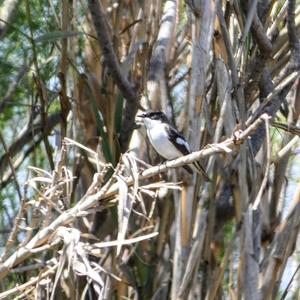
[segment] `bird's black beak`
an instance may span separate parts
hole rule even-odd
[[[136,116],[140,118],[145,118],[147,116],[143,113],[138,115]]]

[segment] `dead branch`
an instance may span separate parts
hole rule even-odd
[[[140,107],[138,100],[138,95],[134,88],[127,78],[123,76],[119,64],[118,59],[113,48],[111,37],[109,31],[109,26],[102,8],[98,0],[89,0],[88,3],[89,9],[92,16],[93,22],[97,33],[98,41],[102,50],[105,61],[109,69],[110,73],[119,89],[127,100],[125,110],[123,121],[122,131],[121,138],[121,142],[123,151],[126,151],[132,131],[134,127],[134,120],[138,107]]]
[[[12,159],[15,155],[23,150],[23,147],[29,143],[34,142],[34,139],[42,133],[45,134],[49,134],[54,127],[59,123],[60,119],[60,113],[58,113],[48,116],[47,124],[48,124],[47,132],[43,132],[42,124],[41,122],[34,122],[33,124],[29,124],[27,128],[25,128],[24,132],[22,132],[16,141],[8,147],[8,153]],[[7,168],[8,164],[8,158],[7,154],[5,154],[0,157],[0,168],[1,170],[5,170]]]
[[[297,33],[295,18],[295,14],[296,2],[295,0],[288,0],[288,9],[287,24],[289,41],[291,48],[293,60],[292,65],[293,63],[293,67],[297,70],[299,70],[300,66],[300,49],[299,36]]]
[[[17,74],[9,86],[5,95],[1,101],[0,104],[0,113],[3,113],[6,107],[11,104],[11,105],[15,105],[14,104],[12,101],[12,97],[14,93],[15,93],[20,81],[28,71],[30,67],[31,63],[29,65],[25,65],[23,66],[19,69]],[[1,32],[0,34],[1,36]]]
[[[55,271],[57,267],[57,265],[54,266],[50,268],[46,271],[42,273],[38,276],[31,279],[25,283],[21,285],[17,286],[2,293],[0,293],[0,299],[6,299],[11,296],[26,289],[31,286],[34,285],[40,281],[44,278],[50,275],[54,274]]]
[[[168,97],[166,89],[167,83],[167,65],[170,58],[170,54],[172,47],[172,43],[174,40],[174,28],[176,25],[176,15],[178,8],[178,4],[175,0],[170,0],[165,3],[163,12],[162,17],[162,21],[159,30],[157,39],[152,55],[149,66],[147,89],[148,98],[152,109],[156,109],[162,106],[164,111],[166,111],[170,116],[170,112],[167,108],[168,104]]]
[[[74,207],[64,212],[47,227],[38,232],[25,246],[20,248],[4,262],[0,266],[0,279],[6,276],[12,267],[18,264],[28,257],[33,249],[42,245],[47,241],[52,233],[59,227],[67,224],[71,222],[79,215],[96,205],[98,201],[102,201],[106,198],[110,197],[117,192],[119,187],[118,182],[113,185],[114,177],[113,175],[108,182],[97,192],[91,195],[88,194],[81,199]],[[200,159],[201,158],[219,153],[227,153],[239,148],[240,145],[252,134],[253,134],[260,124],[265,121],[268,117],[267,115],[263,115],[244,131],[239,133],[235,136],[221,143],[212,145],[208,148],[175,160],[167,162],[162,165],[150,168],[143,171],[140,176],[139,180],[151,177],[172,168],[179,167],[190,163]],[[126,180],[126,185],[132,185],[134,181],[131,177]]]

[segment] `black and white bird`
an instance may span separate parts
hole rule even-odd
[[[159,111],[157,112],[147,112],[137,116],[142,118],[145,126],[147,130],[147,135],[152,145],[159,155],[168,160],[172,160],[192,153],[189,145],[182,134],[179,133],[176,129],[172,127],[166,115]],[[206,173],[204,169],[199,162],[195,162],[191,165],[194,170],[203,176],[205,180],[210,181],[210,179]],[[190,173],[192,173],[192,169],[188,166],[182,166]]]

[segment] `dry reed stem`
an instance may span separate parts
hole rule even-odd
[[[56,231],[60,226],[68,224],[74,220],[79,214],[95,206],[100,201],[112,196],[118,191],[119,187],[118,183],[113,184],[115,179],[113,175],[110,180],[98,191],[94,194],[85,196],[72,208],[66,211],[65,211],[48,226],[37,233],[25,246],[20,248],[4,262],[0,266],[0,278],[2,278],[9,274],[10,269],[21,262],[30,255],[31,250],[44,244],[48,240],[52,233]],[[178,167],[192,162],[204,157],[219,153],[226,153],[234,149],[238,149],[239,145],[245,141],[250,135],[254,133],[258,126],[268,118],[267,114],[263,115],[251,125],[243,131],[238,133],[233,137],[221,143],[213,145],[210,148],[199,151],[178,159],[171,161],[169,161],[159,166],[149,168],[143,171],[139,177],[140,180],[148,178],[168,170],[170,168]],[[132,177],[126,179],[126,185],[129,186],[133,184],[133,180]]]

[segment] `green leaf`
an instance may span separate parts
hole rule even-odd
[[[43,34],[34,39],[35,43],[51,42],[62,39],[75,36],[84,34],[83,32],[67,31],[52,31],[54,32],[49,32],[45,34]]]
[[[101,114],[97,107],[96,101],[92,96],[90,100],[93,108],[93,110],[95,113],[96,121],[100,136],[101,136],[102,140],[102,150],[106,161],[111,162],[114,166],[115,164],[115,162],[112,155],[111,150],[109,146],[108,139],[107,135],[104,129],[105,125],[102,118]]]

